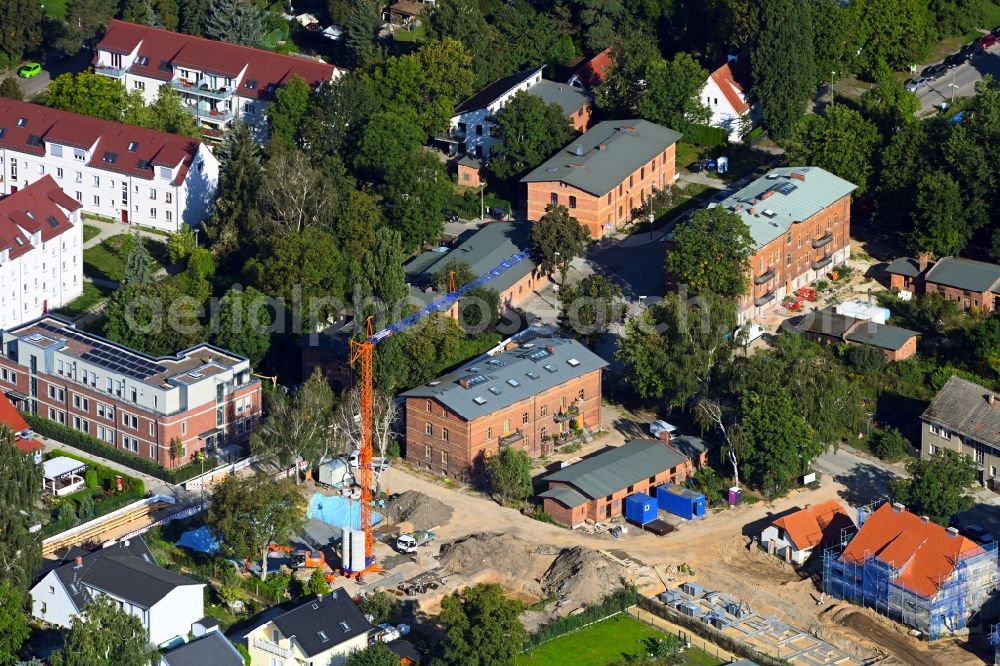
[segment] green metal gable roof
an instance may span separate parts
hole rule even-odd
[[[718,204],[739,214],[746,224],[758,249],[786,233],[794,223],[803,221],[832,205],[855,190],[857,186],[819,167],[786,167],[773,170],[730,196]],[[797,174],[801,179],[791,176]]]
[[[863,322],[848,332],[846,337],[848,341],[895,351],[900,349],[911,339],[918,336],[917,332],[904,328],[888,325],[884,325],[873,322]]]
[[[673,449],[656,440],[632,440],[621,446],[584,460],[557,471],[544,478],[548,482],[558,481],[571,485],[588,498],[594,499],[610,495],[638,482],[684,463],[687,459]]]
[[[915,277],[919,276],[920,270],[918,261],[910,257],[900,257],[891,262],[884,271],[889,274],[896,274],[908,277]]]
[[[607,366],[607,362],[575,340],[545,337],[535,339],[516,348],[491,357],[474,359],[438,379],[400,394],[405,398],[421,397],[436,400],[463,419],[472,420],[510,406],[571,380]]]
[[[522,179],[522,183],[555,181],[563,182],[595,195],[602,196],[616,187],[631,174],[657,156],[680,139],[682,135],[674,130],[640,119],[601,122],[563,148]]]
[[[530,225],[526,223],[506,222],[493,222],[482,227],[449,252],[436,254],[428,261],[424,261],[426,253],[419,255],[411,263],[424,262],[418,265],[419,274],[407,264],[407,278],[414,282],[433,282],[435,275],[453,259],[462,261],[468,264],[477,276],[484,275],[506,259],[517,253],[530,249]],[[522,261],[488,283],[488,287],[501,293],[512,286],[535,269],[536,265],[533,261]]]
[[[583,504],[588,500],[582,495],[574,489],[564,486],[556,486],[545,491],[539,494],[539,497],[554,499],[569,508],[574,508]]]
[[[953,257],[945,257],[938,260],[928,271],[925,277],[925,281],[965,290],[979,292],[986,292],[996,289],[997,282],[1000,281],[1000,266],[988,263]]]

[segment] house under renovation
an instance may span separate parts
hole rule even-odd
[[[885,503],[873,511],[874,506],[858,509],[858,530],[845,529],[840,543],[824,552],[823,587],[827,594],[869,607],[890,618],[917,629],[931,640],[965,629],[971,617],[979,611],[996,587],[998,568],[996,543],[980,545],[962,536],[953,528],[945,528],[907,511],[901,504]]]

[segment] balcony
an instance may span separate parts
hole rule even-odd
[[[185,108],[192,114],[201,119],[214,122],[225,123],[233,119],[234,116],[232,110],[214,110],[209,107],[201,105],[185,105]]]
[[[284,659],[290,658],[293,654],[292,649],[284,648],[276,644],[266,640],[255,638],[254,641],[254,647],[256,648]]]
[[[100,66],[95,66],[94,71],[95,73],[113,78],[120,79],[125,75],[126,71],[125,69],[120,67]]]
[[[768,271],[754,278],[754,285],[760,285],[770,281],[775,278],[775,273],[773,268],[769,268]]]
[[[553,418],[554,422],[559,423],[570,420],[578,416],[580,412],[579,407],[580,406],[574,405],[567,409],[554,415]]]
[[[812,268],[815,270],[819,270],[831,264],[833,260],[832,256],[828,255],[821,259],[812,262]]]
[[[775,293],[772,291],[768,291],[767,293],[759,297],[754,299],[754,306],[760,307],[767,304],[775,299]]]
[[[821,238],[812,240],[812,246],[815,250],[823,247],[832,242],[832,234],[828,233]]]
[[[171,87],[185,94],[190,94],[213,99],[222,100],[231,98],[235,93],[235,88],[223,86],[214,87],[209,85],[206,81],[186,81],[182,79],[175,79],[170,82]]]
[[[500,446],[508,446],[524,439],[525,437],[524,432],[520,429],[516,429],[516,430],[499,438],[499,442]]]

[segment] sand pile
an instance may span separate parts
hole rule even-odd
[[[453,514],[453,509],[442,502],[418,491],[409,490],[392,499],[388,500],[382,512],[391,523],[409,523],[415,530],[436,528],[449,522]]]
[[[524,540],[497,533],[478,533],[441,545],[439,560],[443,568],[453,573],[467,576],[486,570],[492,570],[505,579],[512,579],[523,576],[535,559],[540,557]]]
[[[561,551],[541,578],[542,589],[547,597],[555,597],[561,601],[560,606],[569,611],[598,601],[629,583],[632,579],[624,567],[612,561],[597,551],[579,546]]]

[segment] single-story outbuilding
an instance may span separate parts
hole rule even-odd
[[[838,539],[843,528],[853,527],[854,523],[844,506],[838,500],[829,500],[814,506],[807,503],[805,508],[778,518],[761,532],[760,544],[770,552],[796,564],[802,564],[810,557],[814,549],[824,543],[832,543]]]
[[[804,336],[816,343],[825,345],[848,344],[868,346],[880,350],[888,361],[900,361],[915,355],[919,333],[911,330],[836,313],[831,308],[808,313],[795,320],[785,320],[782,324],[782,328]]]

